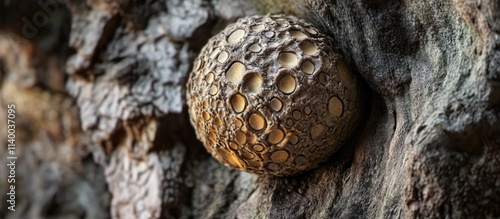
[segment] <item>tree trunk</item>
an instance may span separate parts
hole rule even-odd
[[[23,2],[0,1],[1,24],[0,48],[1,124],[7,124],[7,104],[16,104],[16,212],[10,211],[4,201],[0,202],[0,218],[500,218],[500,47],[500,2],[491,0],[370,1],[366,0],[246,1],[216,0],[76,1],[60,2],[49,0],[24,9]],[[185,97],[185,84],[194,59],[209,38],[240,17],[269,13],[292,14],[309,22],[328,35],[362,82],[365,106],[363,116],[357,130],[339,152],[318,168],[293,177],[259,177],[223,166],[211,157],[196,139],[188,118]],[[9,163],[7,145],[0,148],[2,163]],[[0,194],[8,194],[10,184],[4,179],[0,183]],[[0,141],[7,142],[7,126],[1,125]],[[0,177],[7,180],[8,166],[1,164]],[[44,26],[40,13],[49,18]]]

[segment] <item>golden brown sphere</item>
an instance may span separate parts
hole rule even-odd
[[[270,16],[255,16],[241,19],[210,39],[197,58],[187,85],[187,99],[190,117],[198,138],[212,155],[223,164],[259,175],[275,175],[280,176],[291,175],[313,168],[327,159],[340,148],[354,128],[360,110],[361,102],[357,81],[340,56],[329,45],[328,39],[309,24],[292,16],[272,15]]]

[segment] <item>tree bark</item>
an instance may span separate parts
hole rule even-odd
[[[24,19],[6,13],[0,45],[1,123],[6,124],[6,104],[15,103],[18,110],[18,203],[16,212],[9,212],[1,202],[0,217],[5,218],[246,218],[500,218],[500,25],[500,3],[493,0],[352,1],[320,0],[292,1],[169,0],[125,1],[71,1],[58,5],[58,11],[33,39],[23,35]],[[213,159],[196,139],[188,118],[185,100],[185,84],[194,59],[207,40],[237,18],[265,13],[287,13],[305,19],[329,36],[362,82],[366,108],[357,130],[339,152],[318,168],[293,177],[259,177],[223,166]],[[23,13],[29,19],[41,10],[50,15],[38,2],[38,6]],[[4,3],[0,10],[17,9],[21,3]],[[68,166],[63,178],[54,164]],[[1,125],[0,141],[6,142],[6,128]],[[2,179],[0,193],[7,194],[7,183]],[[7,176],[6,166],[1,164],[0,176]],[[0,154],[7,153],[6,147],[1,147]]]

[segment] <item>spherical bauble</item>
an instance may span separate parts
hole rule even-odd
[[[311,25],[293,16],[272,15],[270,16],[255,16],[241,19],[210,39],[197,58],[187,84],[187,99],[190,117],[198,138],[212,155],[223,164],[259,175],[275,175],[279,176],[292,175],[315,167],[327,159],[340,148],[353,130],[360,111],[361,101],[358,82],[339,54],[335,52],[327,38]]]

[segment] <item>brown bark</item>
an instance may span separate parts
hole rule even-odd
[[[0,191],[2,199],[0,206],[0,218],[47,218],[52,217],[105,218],[109,213],[110,197],[102,168],[93,161],[91,149],[92,144],[85,136],[80,127],[78,108],[73,98],[68,95],[65,88],[66,75],[63,70],[68,49],[67,43],[59,43],[59,38],[67,42],[69,30],[67,21],[70,17],[68,11],[62,8],[52,15],[49,23],[35,27],[38,34],[31,38],[22,31],[23,18],[32,19],[34,13],[43,9],[25,7],[24,10],[14,10],[22,7],[23,2],[12,2],[8,5],[1,1],[0,5],[4,6],[0,14],[8,15],[5,19],[10,21],[2,24],[0,36],[0,121],[1,161],[0,174]],[[7,107],[10,103],[15,105],[15,154],[10,154],[7,145]],[[7,178],[10,173],[10,167],[6,166],[8,155],[17,157],[15,169],[15,184],[8,183]],[[8,209],[7,194],[11,185],[15,186],[16,199],[15,212]]]
[[[18,150],[20,154],[18,169],[18,210],[12,214],[1,202],[0,217],[13,218],[53,217],[120,218],[471,218],[500,218],[500,120],[500,4],[493,0],[369,1],[365,0],[343,1],[310,0],[306,1],[237,1],[219,0],[72,1],[60,6],[59,18],[42,28],[35,38],[12,41],[12,33],[22,36],[22,18],[4,19],[0,53],[1,113],[0,122],[5,123],[5,104],[15,103],[18,109]],[[188,121],[185,99],[185,83],[195,57],[208,39],[237,17],[271,12],[293,14],[312,23],[329,36],[363,83],[367,107],[357,131],[338,153],[318,168],[293,177],[257,177],[247,173],[229,169],[212,159],[195,138]],[[67,164],[69,174],[57,179],[58,170],[51,167],[55,164]],[[0,6],[2,10],[15,9],[16,2]],[[42,8],[36,8],[24,12],[28,18]],[[0,139],[4,143],[6,130],[2,124]],[[1,181],[0,192],[6,194],[6,183]],[[0,175],[8,174],[2,163]],[[55,45],[69,45],[73,50]],[[41,31],[52,26],[51,31]],[[3,146],[0,153],[7,153]]]

